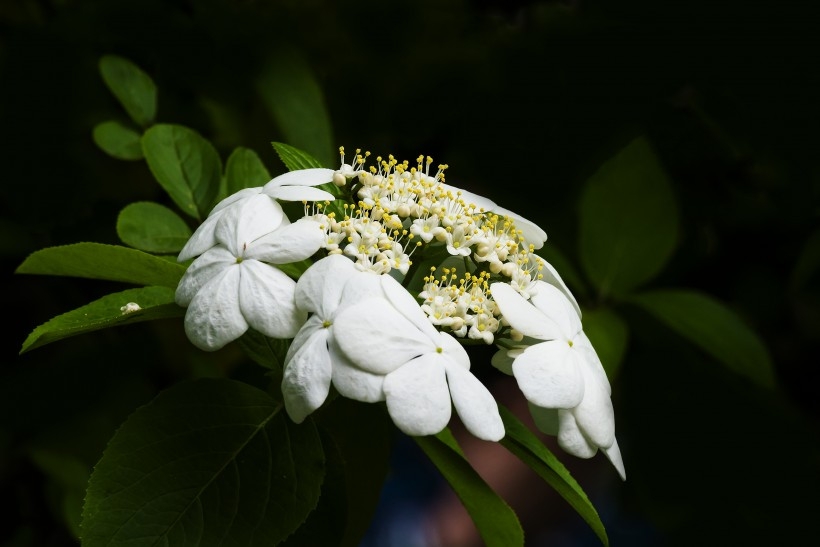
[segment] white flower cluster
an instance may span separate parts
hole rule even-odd
[[[390,156],[367,168],[368,153],[357,151],[352,164],[345,163],[342,147],[340,169],[302,169],[277,177],[262,187],[242,190],[220,202],[189,240],[177,259],[193,260],[177,288],[176,303],[187,308],[184,327],[189,338],[199,348],[213,352],[252,328],[271,338],[292,339],[285,360],[282,388],[286,411],[298,423],[325,403],[332,385],[340,395],[364,402],[384,402],[397,428],[410,435],[436,434],[449,424],[453,407],[468,430],[481,439],[496,441],[504,437],[504,426],[492,394],[470,371],[470,360],[462,344],[472,340],[500,347],[492,364],[515,377],[540,429],[557,437],[562,449],[586,459],[601,449],[625,478],[615,434],[609,382],[592,345],[582,331],[580,307],[556,271],[535,253],[546,241],[546,234],[535,224],[485,198],[444,184],[445,164],[431,174],[432,158],[420,156],[413,167]],[[276,266],[308,259],[312,265],[295,280]],[[303,202],[304,215],[291,224],[280,202]]]

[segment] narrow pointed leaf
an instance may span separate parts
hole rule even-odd
[[[289,171],[312,168],[322,168],[327,166],[323,165],[315,158],[306,152],[284,143],[278,142],[273,142],[272,144],[276,152]]]
[[[170,124],[157,124],[147,130],[142,138],[143,153],[150,169],[155,178],[175,203],[185,213],[199,220],[204,219],[210,211],[219,191],[222,174],[222,163],[219,155],[214,146],[197,132],[185,126]]]
[[[276,545],[295,531],[317,505],[325,470],[324,457],[318,432],[310,420],[298,426],[286,419],[281,405],[264,392],[245,383],[223,379],[201,379],[175,385],[132,414],[115,434],[96,466],[90,479],[82,519],[83,543],[84,547],[138,545],[241,545],[249,547]]]
[[[742,375],[758,385],[768,388],[774,387],[775,377],[770,353],[759,337],[743,320],[738,314],[724,304],[709,295],[686,289],[667,289],[645,292],[631,296],[629,301],[641,307],[679,334],[699,347],[735,373]]]
[[[451,432],[446,429],[436,436],[414,437],[416,442],[450,485],[461,501],[471,517],[487,547],[515,547],[524,545],[524,534],[517,516],[509,506],[479,475],[464,456]]]
[[[186,269],[184,265],[137,250],[119,246],[90,242],[83,242],[68,245],[44,248],[34,252],[16,269],[15,273],[64,276],[106,280],[147,285],[155,285],[176,288]]]
[[[152,79],[140,68],[128,59],[115,55],[104,55],[99,62],[99,69],[105,84],[122,105],[133,121],[142,126],[147,126],[152,122],[156,114],[157,98],[157,89]]]
[[[112,120],[101,123],[94,127],[92,135],[94,141],[100,149],[109,155],[117,159],[128,160],[139,160],[143,158],[141,142],[141,134],[117,121]]]
[[[155,253],[178,253],[192,235],[192,231],[184,220],[172,210],[160,204],[151,202],[137,202],[128,205],[119,214],[116,226],[117,234],[124,243],[132,247],[145,251]]]
[[[505,426],[506,435],[500,442],[506,448],[532,469],[560,495],[564,498],[587,523],[605,546],[609,544],[608,537],[604,526],[596,510],[583,490],[565,467],[521,421],[508,409],[499,404],[499,410]]]
[[[264,66],[256,81],[256,90],[264,105],[284,136],[284,140],[316,157],[321,163],[323,167],[331,164],[334,157],[334,149],[330,119],[322,90],[308,63],[297,50],[282,50],[273,55]]]
[[[186,311],[174,302],[175,291],[167,287],[141,287],[107,295],[84,306],[60,315],[37,327],[25,340],[20,351],[22,353],[61,339],[94,331],[127,324],[172,317],[182,317]]]
[[[225,167],[226,191],[228,196],[242,189],[262,186],[271,180],[271,176],[267,169],[255,151],[248,148],[241,147],[237,147],[228,158]]]
[[[652,279],[665,265],[675,249],[678,239],[678,210],[670,182],[659,160],[646,139],[641,137],[633,141],[601,166],[587,182],[580,201],[579,251],[581,264],[587,275],[601,295],[622,295]]]
[[[626,322],[610,308],[583,309],[583,329],[596,351],[610,380],[614,380],[621,366],[627,347],[629,336],[629,331]]]

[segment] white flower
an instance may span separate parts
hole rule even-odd
[[[319,168],[292,171],[276,177],[263,186],[243,189],[222,200],[214,207],[205,220],[196,230],[178,255],[178,261],[183,262],[201,254],[217,244],[215,233],[219,218],[232,208],[240,206],[245,201],[261,194],[267,195],[278,207],[272,211],[271,223],[272,229],[276,229],[284,216],[281,207],[275,200],[292,201],[334,201],[334,196],[328,192],[312,187],[329,182],[333,176],[334,170]]]
[[[286,411],[294,422],[300,423],[311,413],[322,405],[327,397],[333,379],[341,395],[366,402],[375,402],[383,399],[382,390],[383,377],[356,370],[345,355],[339,351],[334,339],[336,315],[346,302],[359,300],[365,295],[382,292],[377,274],[360,271],[351,260],[337,253],[321,259],[306,270],[296,283],[295,300],[297,308],[302,312],[311,314],[299,331],[289,347],[285,360],[282,388]]]
[[[320,248],[325,234],[317,221],[303,218],[292,225],[283,214],[279,205],[265,194],[255,194],[227,208],[214,224],[214,244],[190,265],[177,287],[176,304],[188,307],[185,318],[185,331],[191,341],[199,348],[209,351],[216,350],[239,337],[250,327],[272,338],[292,338],[306,319],[306,314],[296,308],[294,301],[295,281],[271,264],[285,264],[308,258]]]
[[[382,389],[389,414],[399,429],[409,435],[419,436],[439,433],[449,423],[453,406],[467,429],[480,439],[496,441],[504,437],[504,428],[494,399],[485,386],[469,372],[469,357],[459,342],[448,334],[439,332],[432,326],[414,298],[393,277],[381,275],[382,296],[375,295],[344,307],[335,318],[335,342],[359,371],[384,377]]]
[[[557,435],[559,445],[569,453],[582,458],[591,458],[601,448],[625,480],[625,470],[615,435],[614,415],[609,381],[593,347],[583,331],[579,314],[561,289],[542,281],[535,281],[536,291],[528,301],[506,283],[492,283],[491,293],[505,320],[518,332],[539,342],[524,348],[518,348],[507,354],[513,358],[512,373],[529,404],[538,427],[546,433]],[[504,371],[504,358],[493,358],[493,364]]]

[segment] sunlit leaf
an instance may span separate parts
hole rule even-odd
[[[678,239],[678,210],[670,182],[659,160],[646,140],[642,137],[636,139],[603,164],[587,182],[580,201],[579,252],[582,267],[601,295],[623,295],[652,279],[665,265],[675,249]]]
[[[138,202],[127,205],[119,214],[116,226],[117,233],[121,240],[128,245],[144,251],[156,253],[175,253],[179,252],[191,236],[192,231],[183,219],[172,210],[160,204],[152,202]]]
[[[312,168],[321,168],[326,166],[322,165],[318,160],[306,152],[297,148],[281,142],[273,142],[272,144],[276,152],[289,171]]]
[[[524,545],[524,534],[517,516],[505,501],[487,484],[466,459],[449,429],[445,429],[439,434],[435,436],[413,437],[416,442],[450,485],[471,517],[487,547],[515,547]]]
[[[639,293],[630,297],[629,301],[641,307],[682,336],[696,345],[733,371],[759,385],[769,388],[774,386],[774,371],[769,351],[759,337],[735,311],[711,296],[688,289],[670,289]]]
[[[284,140],[316,157],[324,168],[334,163],[334,149],[330,119],[322,90],[308,63],[297,50],[282,50],[273,55],[264,66],[256,81],[256,89],[264,105],[275,121],[284,136]]]
[[[605,546],[609,541],[605,528],[596,510],[581,487],[565,467],[519,419],[505,407],[499,404],[499,410],[506,429],[505,437],[499,442],[533,470],[562,497],[570,504],[573,508],[588,524]]]
[[[17,269],[15,273],[64,276],[106,280],[147,285],[155,285],[176,288],[186,269],[184,265],[149,254],[142,251],[125,247],[91,242],[78,243],[41,249],[29,255]]]
[[[612,310],[608,308],[583,309],[583,329],[590,340],[604,367],[610,380],[614,379],[620,369],[628,343],[629,331],[626,322]]]
[[[222,172],[222,163],[218,153],[213,144],[194,130],[184,126],[171,124],[158,124],[147,130],[142,138],[143,153],[150,169],[155,178],[175,203],[184,212],[199,220],[203,219],[210,212],[219,191]]]
[[[92,135],[94,141],[100,149],[109,155],[115,158],[125,160],[138,160],[143,158],[143,153],[141,143],[141,134],[117,121],[112,120],[101,123],[94,127]]]
[[[246,188],[250,188],[262,186],[271,180],[271,176],[256,152],[248,148],[241,147],[237,147],[228,158],[225,167],[226,189],[229,195]]]
[[[316,506],[325,472],[323,450],[317,430],[310,419],[296,426],[284,414],[282,406],[264,392],[245,383],[226,379],[200,379],[174,385],[130,416],[113,437],[91,475],[82,519],[83,545],[87,547],[137,545],[240,545],[250,547],[276,545],[296,530]]]
[[[99,62],[99,70],[105,84],[122,105],[133,121],[142,126],[147,126],[153,121],[156,113],[157,99],[157,89],[152,79],[140,68],[128,59],[115,55],[104,55]]]
[[[91,303],[53,318],[35,329],[25,340],[20,351],[22,353],[61,339],[107,328],[128,324],[172,317],[184,316],[185,310],[174,302],[175,291],[167,287],[141,287],[107,295]]]

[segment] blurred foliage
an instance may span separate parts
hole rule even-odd
[[[620,364],[612,383],[619,438],[629,474],[627,483],[605,486],[616,493],[615,508],[601,514],[613,545],[795,545],[814,535],[811,494],[820,488],[816,353],[820,350],[820,170],[817,165],[818,86],[814,76],[817,8],[732,1],[660,4],[643,1],[539,2],[465,1],[378,2],[181,0],[23,0],[0,4],[0,138],[5,176],[0,193],[0,258],[8,275],[5,308],[15,312],[6,330],[0,392],[4,428],[0,432],[0,481],[13,509],[4,513],[2,545],[72,545],[85,479],[119,424],[161,390],[181,379],[262,375],[235,346],[210,354],[195,350],[173,318],[133,324],[64,340],[18,356],[23,340],[43,321],[129,286],[121,282],[11,275],[29,254],[44,247],[87,241],[119,245],[116,228],[120,211],[135,201],[174,207],[150,171],[133,148],[133,132],[150,118],[193,128],[226,158],[239,146],[254,151],[273,176],[287,170],[270,142],[288,142],[330,162],[338,145],[408,158],[422,153],[449,164],[448,183],[479,193],[541,225],[550,236],[545,253],[572,287],[608,350]],[[718,355],[684,337],[642,307],[609,297],[584,255],[584,216],[590,205],[585,182],[638,137],[647,140],[667,178],[677,217],[675,243],[663,259],[637,264],[630,286],[647,292],[683,289],[712,298],[759,336],[773,368],[775,389],[766,389],[721,366]],[[106,54],[130,60],[151,75],[160,91],[155,112],[146,104],[130,120],[97,72]],[[304,108],[325,108],[333,127],[302,127],[288,116]],[[298,52],[300,61],[287,67],[303,91],[272,81],[285,52]],[[524,532],[537,538],[540,522],[523,520]],[[620,218],[601,201],[594,209],[609,218]],[[570,461],[567,468],[582,473],[589,467]],[[551,257],[558,252],[569,268]]]

